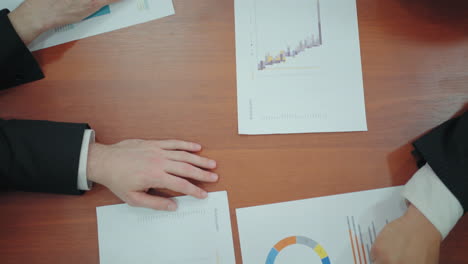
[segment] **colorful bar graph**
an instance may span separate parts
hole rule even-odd
[[[361,229],[360,223],[356,224],[354,216],[348,216],[347,219],[348,230],[350,241],[350,243],[354,259],[354,264],[373,264],[371,257],[371,248],[376,239],[377,235],[376,229],[374,221],[370,222],[367,228]],[[389,223],[388,219],[384,222],[387,224]],[[364,234],[361,232],[364,231]]]
[[[352,249],[354,261],[354,264],[357,264],[356,257],[355,249],[353,241],[353,231],[352,233],[349,217],[347,217],[347,221],[348,227],[349,232],[350,242]]]
[[[359,234],[360,238],[361,245],[363,254],[364,264],[367,264],[367,257],[370,257],[368,254],[366,258],[366,255],[365,246],[363,241],[361,229],[360,225],[358,225]]]
[[[322,46],[323,42],[322,35],[321,21],[320,12],[320,0],[317,0],[317,16],[318,22],[317,20],[318,30],[318,36],[313,34],[300,41],[296,46],[292,48],[288,46],[283,50],[279,51],[277,54],[273,54],[267,53],[263,59],[259,61],[257,66],[259,71],[265,70],[269,66],[276,64],[284,63],[292,57],[295,57],[302,53],[308,49]]]

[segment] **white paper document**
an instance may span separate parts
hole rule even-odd
[[[367,131],[356,6],[355,0],[235,0],[238,110],[238,129],[240,134],[264,134],[355,131]]]
[[[125,204],[100,207],[97,208],[99,250],[101,264],[153,263],[172,264],[235,264],[235,259],[232,236],[227,192],[210,193],[208,198],[204,200],[198,200],[188,196],[175,198],[179,207],[176,212],[164,212],[147,209],[131,207]]]
[[[402,186],[324,197],[274,204],[240,209],[236,210],[240,236],[243,264],[300,264],[304,263],[317,264],[372,264],[370,257],[370,250],[377,236],[386,224],[403,215],[407,208],[404,199],[401,195]]]
[[[90,16],[79,23],[67,25],[53,29],[41,35],[29,45],[30,50],[33,51],[57,45],[76,40],[104,33],[149,21],[171,15],[175,13],[172,0],[123,0],[118,2],[105,6]],[[12,11],[21,4],[24,0],[2,0],[0,4],[0,8],[7,8]]]

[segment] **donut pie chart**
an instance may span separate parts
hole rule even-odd
[[[322,264],[331,264],[329,257],[324,248],[318,243],[311,239],[307,237],[301,236],[292,236],[284,239],[278,242],[270,251],[266,260],[266,264],[274,264],[277,257],[280,252],[285,248],[289,246],[297,244],[305,246],[309,248],[315,252],[320,258]]]

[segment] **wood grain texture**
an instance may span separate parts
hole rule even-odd
[[[410,153],[412,140],[467,107],[468,96],[468,4],[461,1],[405,0],[357,0],[368,126],[369,132],[250,136],[239,136],[237,130],[234,14],[233,0],[174,0],[177,15],[137,26],[43,50],[35,53],[47,76],[44,80],[5,91],[0,93],[0,117],[5,118],[40,119],[75,122],[88,122],[96,131],[99,142],[111,143],[130,138],[162,139],[173,138],[189,140],[201,143],[205,149],[202,154],[216,159],[220,165],[217,171],[222,178],[219,183],[205,186],[208,191],[229,190],[237,263],[241,263],[235,208],[405,184],[417,169]],[[99,186],[80,197],[24,193],[0,193],[0,263],[16,263],[99,263],[95,207],[120,202],[106,188]],[[468,221],[465,216],[443,244],[441,255],[443,264],[468,263]]]

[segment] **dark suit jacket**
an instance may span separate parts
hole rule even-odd
[[[463,113],[465,114],[450,120],[437,127],[424,136],[414,142],[415,153],[420,159],[420,166],[427,162],[442,181],[457,198],[466,212],[468,208],[468,112]]]
[[[33,56],[16,32],[7,16],[8,10],[5,9],[0,11],[0,86],[0,90],[37,80],[44,78],[44,76],[39,66]]]
[[[4,120],[0,119],[0,188],[30,191],[36,191],[58,193],[77,194],[81,193],[77,188],[77,180],[79,160],[84,131],[88,128],[88,124],[73,124],[38,121]],[[0,18],[0,90],[43,78],[42,71],[33,56],[17,34],[7,16],[8,10],[1,10]]]

